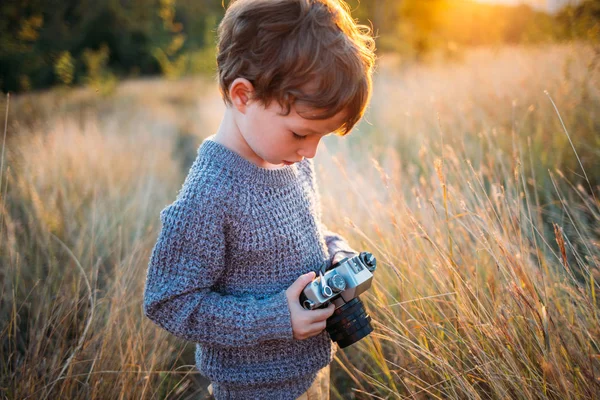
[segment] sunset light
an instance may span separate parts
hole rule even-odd
[[[528,5],[536,9],[553,13],[568,5],[574,6],[582,2],[582,0],[474,0],[482,3],[501,4],[514,6],[524,4]]]

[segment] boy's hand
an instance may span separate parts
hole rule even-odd
[[[332,302],[326,309],[307,310],[302,307],[299,301],[300,295],[305,287],[313,280],[316,274],[312,271],[299,277],[286,291],[286,297],[290,311],[293,333],[293,337],[298,340],[303,340],[321,333],[326,328],[326,320],[332,315],[335,310],[335,306]]]

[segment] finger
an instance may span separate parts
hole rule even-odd
[[[330,304],[327,308],[310,311],[313,323],[314,322],[318,322],[323,321],[331,317],[333,314],[335,310],[335,306],[334,304]]]
[[[319,322],[321,323],[313,324],[307,326],[305,331],[301,334],[300,335],[301,340],[309,338],[317,335],[321,333],[326,327],[326,323],[324,322]]]
[[[313,280],[316,275],[314,271],[310,271],[310,272],[301,276],[292,284],[291,288],[290,288],[292,293],[298,298],[306,286]]]
[[[322,321],[322,322],[315,323],[310,326],[310,331],[311,329],[312,336],[316,335],[322,332],[326,327],[326,321]]]

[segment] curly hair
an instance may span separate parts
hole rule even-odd
[[[267,107],[274,99],[279,103],[287,116],[292,105],[302,105],[311,110],[310,116],[301,114],[306,119],[327,119],[344,110],[348,111],[346,121],[335,133],[346,135],[362,117],[370,98],[372,89],[372,73],[375,61],[375,43],[368,26],[357,24],[351,17],[348,5],[341,0],[238,0],[232,2],[218,28],[217,62],[220,90],[226,104],[231,105],[229,87],[236,78],[241,77],[251,82],[254,88],[253,98]]]

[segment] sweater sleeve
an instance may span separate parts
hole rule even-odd
[[[344,257],[349,257],[358,254],[349,244],[345,238],[338,234],[329,230],[326,225],[322,221],[322,209],[320,192],[313,160],[312,159],[308,159],[305,164],[306,174],[310,182],[315,197],[316,205],[316,216],[320,224],[321,228],[329,253],[329,262],[332,263],[338,254]]]
[[[329,253],[330,257],[330,261],[332,264],[336,256],[346,257],[351,257],[359,253],[348,244],[347,240],[335,232],[329,231],[327,227],[322,223],[322,227],[324,236]]]
[[[258,299],[251,295],[236,296],[219,294],[212,289],[225,267],[225,236],[226,226],[222,203],[214,200],[207,194],[194,196],[203,200],[192,201],[184,195],[160,212],[162,227],[149,262],[144,294],[144,313],[152,321],[174,335],[190,341],[228,347],[239,347],[255,345],[259,342],[274,339],[293,339],[290,314],[284,290],[270,297]]]

